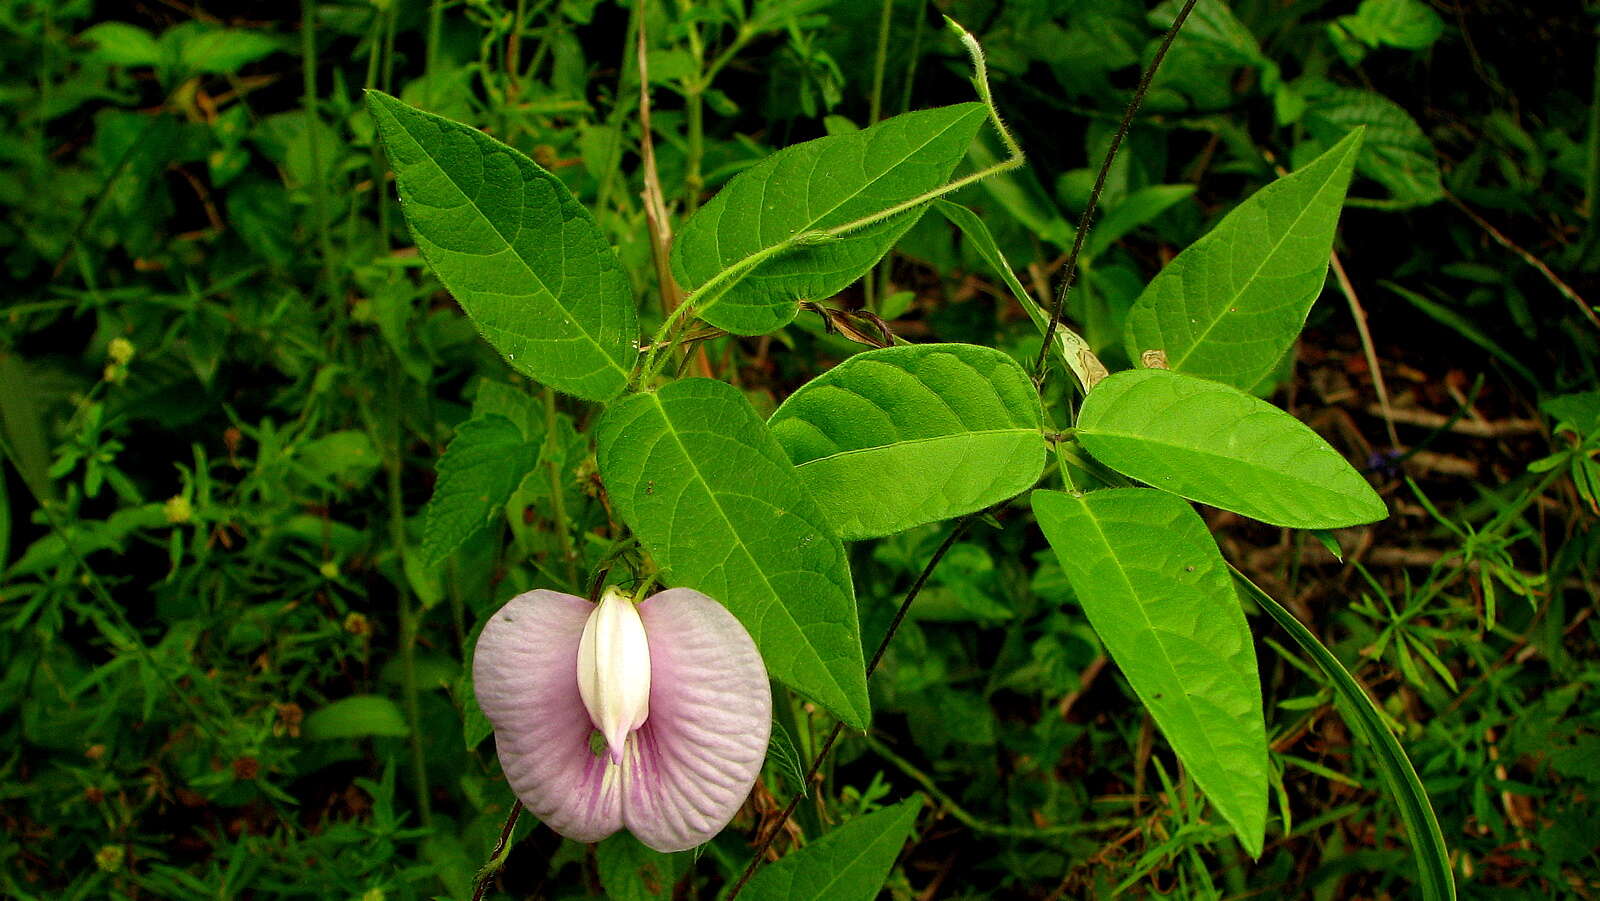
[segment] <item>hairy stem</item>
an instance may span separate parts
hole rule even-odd
[[[421,616],[414,605],[405,577],[406,539],[402,487],[403,455],[400,388],[401,376],[398,360],[390,352],[386,365],[387,415],[389,454],[386,462],[390,539],[397,562],[398,577],[396,581],[404,711],[407,720],[414,789],[420,822],[425,828],[431,825],[431,804],[420,725],[420,706],[415,654]]]
[[[1111,166],[1160,65],[1184,23],[1198,0],[1186,0],[1164,37],[1149,65],[1144,71],[1104,158],[1076,231],[1073,244],[1063,268],[1062,282],[1051,311],[1050,321],[1033,368],[1034,382],[1041,385],[1048,352],[1060,323],[1076,270],[1081,250]]]
[[[916,578],[896,612],[865,670],[867,679],[871,679],[881,662],[893,637],[938,564],[971,525],[986,510],[961,516]],[[724,900],[733,901],[763,863],[767,852],[805,795],[804,787],[793,793],[776,823],[771,826],[757,847],[745,869]],[[813,783],[819,770],[844,728],[843,722],[837,722],[811,761],[805,776],[806,786]]]
[[[663,364],[657,358],[677,345],[674,331],[685,316],[701,313],[715,304],[720,295],[714,292],[737,280],[764,262],[795,248],[827,243],[864,228],[877,224],[994,175],[1020,167],[1026,162],[1021,148],[1004,124],[994,104],[988,83],[986,64],[980,47],[973,36],[946,16],[946,23],[960,38],[973,60],[975,88],[988,113],[992,125],[996,129],[1009,153],[1008,158],[882,210],[839,225],[797,233],[784,240],[741,259],[719,272],[689,293],[679,308],[662,324],[651,341],[652,351],[641,368],[636,384],[644,386],[660,371]],[[710,294],[710,300],[700,301]]]

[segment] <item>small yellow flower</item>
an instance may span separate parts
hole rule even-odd
[[[107,350],[108,356],[115,364],[124,365],[130,361],[136,349],[130,340],[120,336],[110,340]]]
[[[183,524],[190,521],[193,511],[191,503],[186,497],[179,495],[171,498],[164,503],[163,510],[166,520],[173,524]]]
[[[105,845],[95,853],[96,864],[105,872],[113,873],[122,869],[125,861],[126,853],[124,847],[117,845]]]

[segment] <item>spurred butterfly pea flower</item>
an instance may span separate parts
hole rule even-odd
[[[643,844],[662,852],[683,850],[704,843],[722,830],[747,797],[765,758],[771,722],[771,694],[764,663],[747,631],[718,601],[684,587],[659,592],[636,605],[616,588],[608,588],[597,605],[569,594],[537,589],[517,596],[491,617],[478,640],[473,666],[476,696],[494,731],[504,774],[524,806],[558,833],[578,841],[595,842],[626,826]]]

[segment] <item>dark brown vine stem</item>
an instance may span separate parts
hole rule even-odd
[[[1079,256],[1111,166],[1148,91],[1154,75],[1187,18],[1198,0],[1186,0],[1164,37],[1149,65],[1144,71],[1105,156],[1078,225],[1073,244],[1063,268],[1063,278],[1053,306],[1041,349],[1033,367],[1034,382],[1041,387],[1047,355],[1061,321],[1065,306],[1075,274]]]
[[[504,862],[503,858],[523,808],[520,799],[515,801],[501,832],[486,869],[478,875],[471,901],[481,901],[488,887]]]
[[[1063,281],[1052,310],[1044,341],[1034,367],[1034,382],[1040,385],[1047,353],[1061,318],[1081,249],[1111,165],[1151,84],[1156,71],[1198,0],[1186,0],[1143,74],[1099,170],[1064,269]],[[866,669],[866,676],[869,680],[880,663],[895,633],[937,565],[975,519],[984,514],[986,510],[968,514],[960,518],[909,589]],[[778,821],[767,829],[745,869],[729,891],[725,901],[734,901],[762,865],[769,849],[797,807],[803,795],[796,791],[786,805]],[[843,730],[843,723],[836,723],[812,760],[805,777],[807,785],[814,782],[816,774]]]
[[[967,514],[959,519],[912,584],[885,632],[865,670],[869,680],[880,664],[895,633],[938,564],[974,520],[989,511],[985,510]],[[797,807],[805,793],[798,791],[793,793],[777,822],[770,827],[758,845],[747,866],[724,900],[732,901],[736,898],[764,861],[767,852]],[[837,722],[812,760],[805,776],[806,785],[812,784],[822,763],[841,734],[844,727],[842,722]]]

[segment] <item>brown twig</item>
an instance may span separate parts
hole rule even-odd
[[[1454,194],[1447,194],[1448,199],[1487,233],[1494,241],[1512,252],[1537,271],[1562,295],[1572,301],[1596,328],[1600,328],[1600,314],[1569,285],[1536,256],[1517,244],[1469,207]]]
[[[639,116],[643,182],[642,198],[651,242],[652,255],[661,296],[663,317],[667,317],[680,306],[683,300],[682,290],[672,275],[669,259],[673,236],[670,219],[660,182],[653,146],[646,27],[645,1],[639,0],[639,7],[636,44],[640,99]],[[703,346],[699,346],[690,351],[693,363],[699,375],[711,377],[713,372]]]
[[[1402,424],[1426,428],[1437,428],[1448,426],[1449,431],[1474,437],[1493,438],[1540,433],[1544,426],[1537,420],[1516,418],[1485,422],[1468,418],[1460,418],[1451,423],[1451,417],[1428,410],[1409,408],[1394,408],[1387,412],[1394,421]],[[1366,411],[1373,415],[1384,416],[1384,411],[1378,405],[1370,405]]]
[[[490,863],[477,877],[471,901],[481,901],[490,883],[500,868],[509,842],[519,818],[524,808],[520,800],[516,800],[503,827],[496,845],[490,857]]]
[[[1065,720],[1076,703],[1086,692],[1105,667],[1109,659],[1105,654],[1101,653],[1096,656],[1084,669],[1080,674],[1078,680],[1078,687],[1066,695],[1059,704],[1058,708],[1060,717]]]
[[[1345,297],[1356,325],[1366,361],[1373,380],[1374,387],[1390,441],[1391,448],[1399,449],[1400,443],[1394,423],[1392,410],[1387,389],[1368,324],[1366,313],[1344,268],[1338,253],[1330,252],[1330,266]]]
[[[1198,0],[1187,0],[1176,15],[1151,61],[1144,71],[1108,148],[1083,212],[1065,265],[1062,283],[1051,310],[1041,349],[1034,363],[1032,373],[1034,382],[1042,386],[1047,356],[1061,322],[1076,272],[1078,259],[1112,164],[1123,140],[1131,129],[1132,122],[1148,91],[1156,71]]]
[[[972,522],[986,511],[979,511],[960,518],[914,581],[865,669],[866,679],[870,679],[880,664],[890,642],[937,565],[965,532]],[[804,794],[797,791],[791,797],[776,824],[758,846],[749,863],[727,895],[725,901],[734,901],[762,864],[768,850],[783,826],[793,814]],[[807,785],[814,785],[816,774],[842,732],[845,724],[837,722],[812,760],[804,780]]]

